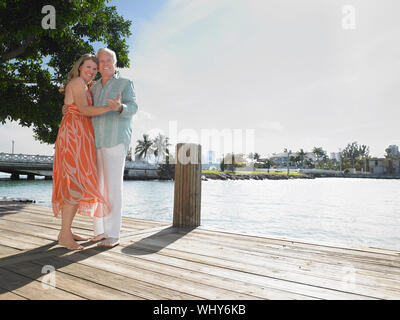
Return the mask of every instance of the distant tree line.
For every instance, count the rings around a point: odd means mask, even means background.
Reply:
[[[315,156],[311,159],[308,153],[301,149],[295,153],[284,149],[284,152],[288,154],[289,167],[293,168],[335,170],[341,170],[346,172],[352,169],[359,171],[369,171],[369,161],[371,158],[369,146],[359,143],[355,141],[347,144],[338,155],[340,156],[333,158],[329,158],[326,151],[321,147],[314,147],[311,152]],[[149,138],[149,134],[143,134],[143,138],[137,140],[137,145],[135,149],[134,154],[138,159],[147,160],[152,156],[158,165],[158,171],[161,178],[170,179],[174,178],[175,167],[172,154],[170,154],[170,147],[169,138],[161,134],[153,139]],[[220,171],[234,171],[238,168],[250,167],[267,169],[278,168],[279,164],[275,163],[273,157],[269,158],[261,158],[260,152],[251,153],[247,155],[240,153],[232,153],[224,154],[220,162]],[[397,146],[389,146],[385,151],[385,158],[392,159],[400,159],[400,153]],[[127,156],[127,160],[132,160],[132,149],[130,149]]]

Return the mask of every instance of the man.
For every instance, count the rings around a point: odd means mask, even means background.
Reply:
[[[132,81],[118,76],[115,71],[117,61],[115,52],[107,48],[103,48],[98,50],[96,55],[99,61],[98,67],[102,77],[93,85],[91,89],[93,97],[93,106],[98,106],[112,104],[119,107],[119,112],[112,111],[96,117],[92,117],[92,122],[94,130],[97,155],[97,167],[99,183],[104,195],[109,202],[111,207],[110,214],[102,218],[94,218],[94,230],[95,236],[92,241],[104,240],[97,245],[101,246],[112,247],[119,244],[120,233],[122,218],[122,201],[123,177],[126,155],[130,144],[132,131],[131,122],[133,115],[137,112],[138,108],[134,91],[134,86]]]

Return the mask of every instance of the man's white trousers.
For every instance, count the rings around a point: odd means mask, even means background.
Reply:
[[[94,217],[94,232],[95,236],[100,234],[105,233],[107,237],[120,238],[120,234],[122,218],[123,184],[123,178],[126,154],[124,144],[120,144],[116,146],[108,148],[101,148],[97,149],[97,167],[100,190],[109,202],[111,209],[110,214],[102,218]]]

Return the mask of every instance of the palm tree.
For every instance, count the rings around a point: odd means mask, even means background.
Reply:
[[[151,149],[152,144],[153,146],[153,141],[150,140],[148,134],[143,134],[143,140],[137,140],[138,144],[135,149],[135,154],[136,154],[140,157],[138,158],[142,158],[146,159],[148,155],[152,152]]]
[[[304,161],[306,154],[303,149],[300,149],[300,151],[296,153],[296,155],[298,158],[299,162],[301,162],[301,167],[304,168]]]
[[[318,165],[321,159],[325,154],[325,152],[322,147],[314,147],[312,151],[314,155],[315,155],[317,159],[317,160]]]
[[[169,151],[168,147],[172,145],[168,142],[169,138],[159,133],[159,134],[153,141],[153,143],[151,147],[151,151],[157,158],[157,164],[159,161],[160,156],[163,161],[165,157],[169,155]]]

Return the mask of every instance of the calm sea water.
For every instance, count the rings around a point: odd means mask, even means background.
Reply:
[[[260,235],[345,245],[357,245],[400,250],[400,180],[347,179],[335,178],[321,178],[312,180],[265,180],[223,181],[211,180],[202,182],[202,226]],[[155,220],[172,222],[174,190],[174,182],[156,181],[124,181],[124,215]],[[36,200],[38,204],[50,206],[52,187],[52,181],[37,180],[4,181],[0,182],[0,197],[23,197]]]

